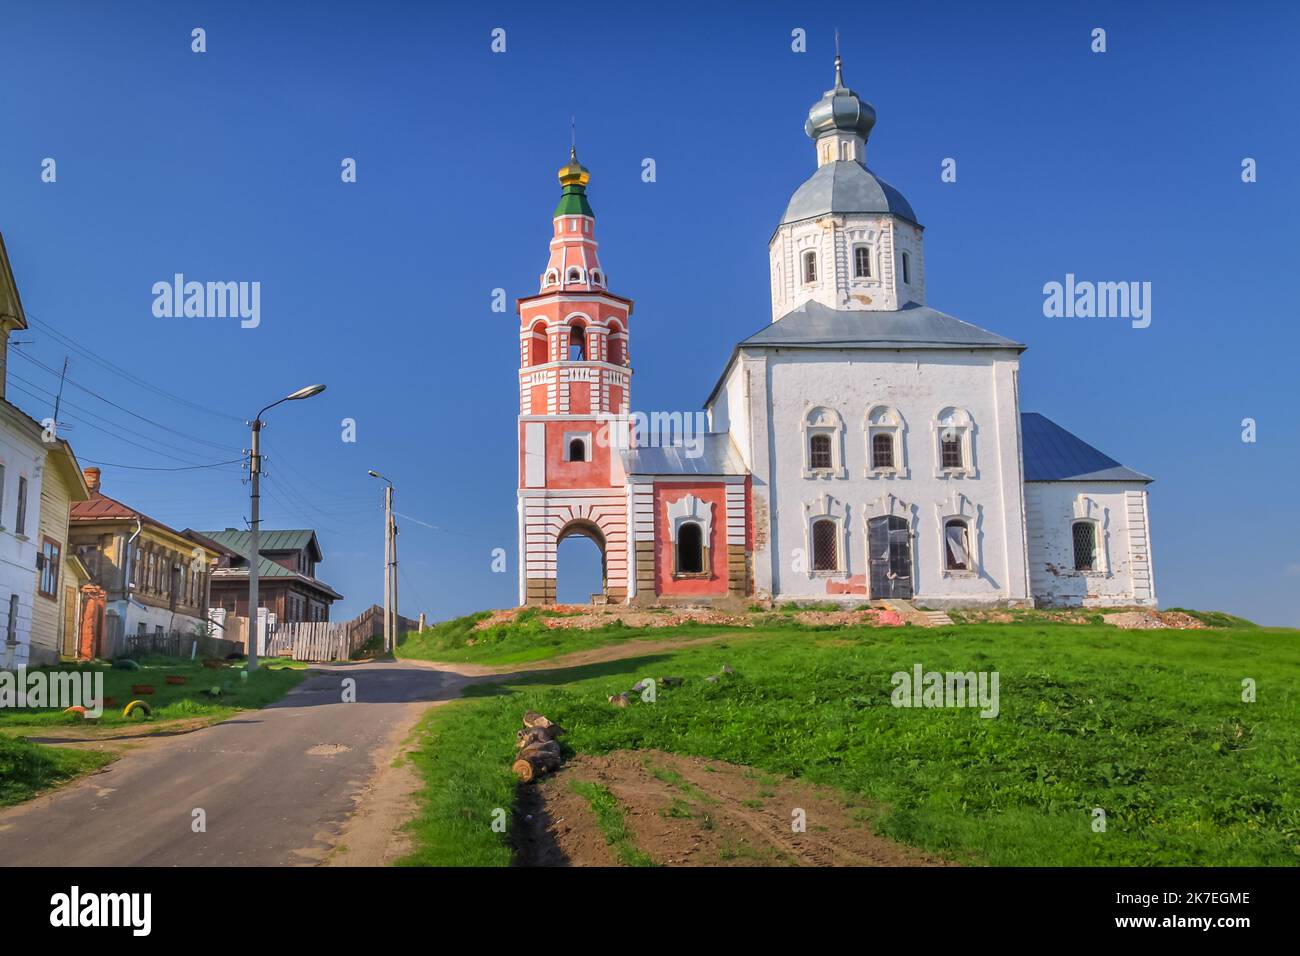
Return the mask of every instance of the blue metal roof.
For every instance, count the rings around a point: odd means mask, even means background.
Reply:
[[[1078,480],[1151,482],[1152,478],[1122,465],[1039,413],[1025,412],[1021,416],[1024,464],[1024,480],[1029,481],[1069,481]]]
[[[851,160],[828,162],[820,167],[794,193],[780,221],[782,225],[832,213],[839,214],[868,213],[897,215],[913,223],[917,223],[916,215],[908,202],[897,189],[880,179],[862,164]]]
[[[700,436],[699,447],[693,449],[685,445],[673,445],[657,447],[640,447],[620,452],[628,475],[696,475],[709,476],[746,475],[748,471],[733,448],[729,433],[707,433]]]
[[[811,299],[741,342],[740,346],[850,347],[903,348],[1002,348],[1024,350],[1023,345],[922,305],[910,303],[897,310],[852,310],[834,309]]]

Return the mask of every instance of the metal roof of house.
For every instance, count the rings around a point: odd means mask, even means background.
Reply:
[[[321,561],[321,553],[314,531],[310,530],[261,531],[259,538],[258,574],[260,578],[290,578],[315,588],[337,600],[341,600],[343,596],[322,581],[286,567],[267,557],[266,552],[293,551],[311,547],[314,553],[314,560]],[[251,551],[251,531],[228,529],[220,531],[197,532],[199,536],[213,541],[248,561]],[[248,577],[248,568],[222,568],[213,572],[213,580],[242,580]]]
[[[314,561],[324,560],[315,532],[309,529],[295,529],[291,530],[264,530],[259,533],[259,551],[263,553],[270,552],[295,551],[311,548]],[[228,528],[221,531],[204,531],[199,533],[242,556],[247,558],[251,550],[250,541],[251,531]]]
[[[809,300],[740,343],[741,346],[771,346],[853,348],[998,348],[1024,350],[1023,345],[923,305],[910,303],[897,310],[851,310],[835,309],[813,300]]]
[[[88,500],[71,502],[69,510],[69,522],[128,521],[139,520],[143,525],[148,525],[180,538],[191,540],[203,547],[209,547],[206,543],[172,527],[146,514],[100,492],[93,492]]]
[[[1151,482],[1151,477],[1124,466],[1039,413],[1025,412],[1021,416],[1025,481],[1071,481],[1078,480]]]
[[[781,225],[817,217],[825,214],[886,213],[898,216],[917,224],[916,216],[908,202],[897,189],[879,178],[862,164],[854,160],[831,161],[821,166],[794,193],[780,221]]]
[[[620,451],[625,470],[630,475],[705,475],[709,476],[744,475],[748,472],[733,447],[729,433],[707,433],[700,436],[699,448],[693,449],[683,444],[657,447],[642,447]]]

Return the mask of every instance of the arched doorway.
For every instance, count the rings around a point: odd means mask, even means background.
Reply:
[[[556,602],[563,604],[590,604],[594,598],[606,596],[606,545],[604,536],[597,525],[589,521],[573,520],[563,528],[557,538],[556,571]]]

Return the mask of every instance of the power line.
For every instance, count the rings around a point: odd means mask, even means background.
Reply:
[[[230,461],[174,467],[151,467],[130,465],[103,461],[82,457],[78,457],[79,461],[89,462],[96,465],[133,470],[148,471],[162,471],[167,472],[217,468],[226,465],[242,463],[243,459],[234,459]]]
[[[65,399],[63,405],[77,410],[83,414],[90,416],[140,438],[156,442],[160,446],[193,457],[198,453],[192,449],[182,448],[144,435],[121,423],[75,404]],[[39,385],[10,372],[9,378],[37,390],[48,397],[53,395]],[[116,438],[117,434],[69,413],[65,416],[70,420],[109,434]],[[40,401],[43,397],[18,386],[18,390]],[[223,450],[232,450],[222,446],[218,446]]]
[[[124,368],[87,349],[68,336],[60,332],[49,323],[34,316],[30,311],[26,311],[26,316],[58,340],[94,362],[139,386],[181,404],[216,417],[241,423],[243,419],[228,412],[216,410],[169,392],[141,378]]]
[[[230,450],[231,446],[192,436],[142,415],[112,400],[69,378],[66,382],[101,401],[149,424],[192,441],[223,450]],[[22,350],[13,350],[13,354],[17,354],[55,376],[61,375],[61,373]]]

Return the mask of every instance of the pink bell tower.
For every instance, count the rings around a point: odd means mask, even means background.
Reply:
[[[571,151],[570,161],[557,173],[563,191],[554,214],[547,266],[541,277],[539,293],[518,300],[520,351],[519,479],[518,490],[520,605],[556,602],[557,549],[561,540],[575,534],[590,538],[603,553],[603,590],[593,600],[623,603],[628,597],[628,499],[620,447],[627,447],[630,378],[628,330],[633,301],[609,293],[594,234],[594,215],[585,193],[590,174]]]

